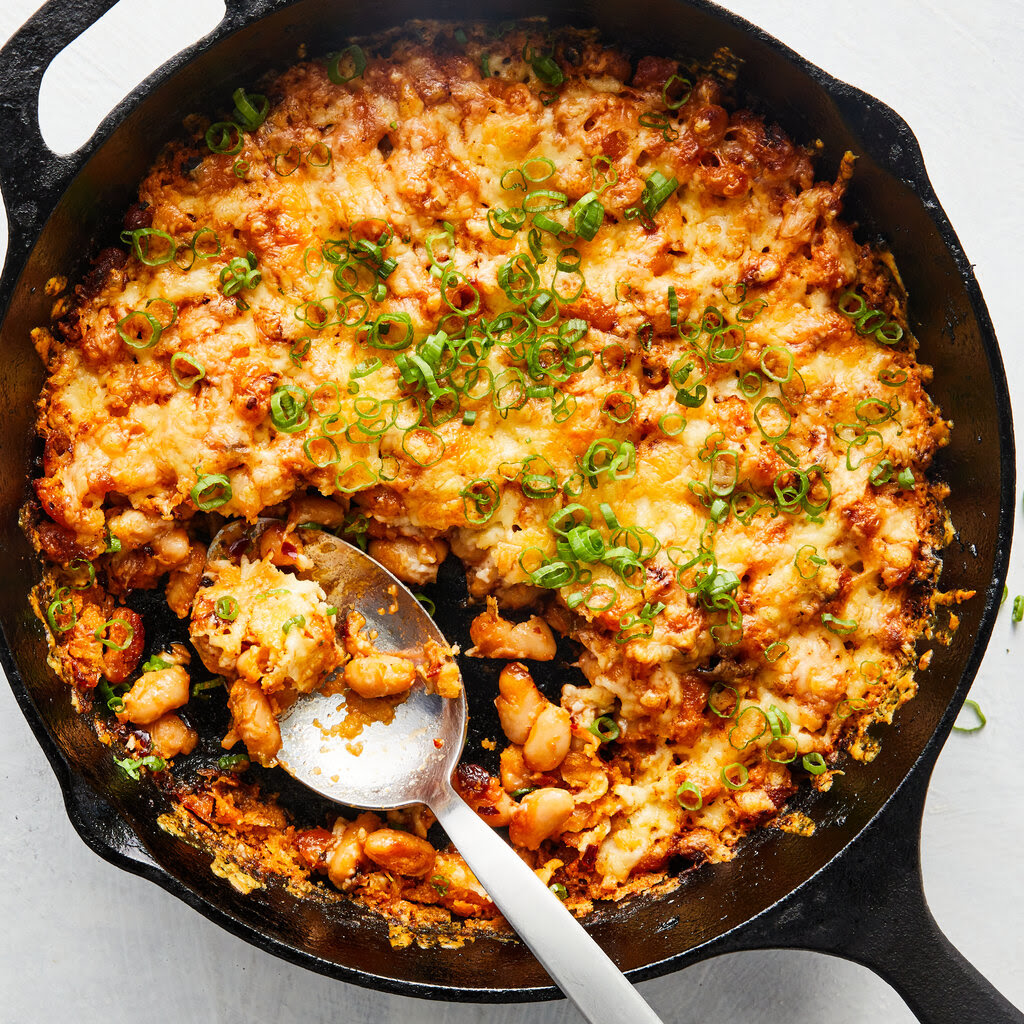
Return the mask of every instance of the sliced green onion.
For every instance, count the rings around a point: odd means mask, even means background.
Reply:
[[[641,197],[641,201],[647,213],[648,217],[652,220],[668,199],[675,191],[679,185],[678,179],[674,177],[670,179],[666,178],[660,171],[655,170],[646,180]]]
[[[904,489],[912,489],[915,485],[915,480],[913,472],[909,467],[906,467],[897,474],[896,480],[900,487]]]
[[[559,900],[564,902],[568,897],[568,892],[565,885],[559,882],[555,882],[548,886],[550,890]]]
[[[824,773],[827,769],[826,763],[822,754],[818,752],[812,752],[803,756],[802,761],[802,767],[812,775],[819,775]]]
[[[826,612],[821,614],[821,621],[830,631],[838,635],[847,635],[854,632],[858,628],[858,624],[857,620],[845,620]],[[1024,600],[1022,600],[1022,611],[1024,611]]]
[[[563,209],[567,206],[568,198],[565,193],[551,189],[539,189],[529,193],[523,200],[522,208],[530,214],[551,212]]]
[[[288,634],[292,629],[297,627],[301,629],[305,626],[306,622],[305,616],[301,614],[298,614],[286,620],[282,625],[282,629],[285,634]]]
[[[670,412],[661,416],[658,422],[659,427],[666,436],[673,437],[682,433],[687,425],[687,420],[679,413]]]
[[[118,335],[125,344],[134,349],[141,350],[152,348],[158,343],[162,333],[163,326],[157,318],[148,312],[137,310],[133,310],[117,322],[116,327]]]
[[[791,729],[791,723],[787,713],[776,705],[769,705],[766,715],[773,739],[778,740],[784,735],[788,735]]]
[[[240,611],[238,601],[232,596],[225,596],[218,599],[215,605],[215,612],[218,618],[227,622],[232,622],[236,620]]]
[[[303,446],[304,453],[314,467],[320,469],[335,465],[340,462],[341,456],[340,450],[336,442],[330,437],[322,434],[311,437],[304,441]]]
[[[531,48],[528,55],[524,48],[524,58],[531,66],[538,79],[545,84],[554,87],[562,85],[565,79],[563,71],[550,54],[539,54]]]
[[[213,153],[221,155],[235,155],[242,151],[244,142],[242,128],[233,121],[220,121],[211,124],[205,134],[205,140],[208,147]]]
[[[678,74],[672,74],[666,81],[662,89],[662,99],[668,109],[677,110],[689,100],[692,90],[692,82]]]
[[[198,474],[197,482],[190,492],[191,499],[198,509],[202,511],[210,511],[218,508],[226,504],[231,500],[233,493],[230,481],[226,474]]]
[[[204,700],[208,700],[210,695],[209,691],[213,690],[226,685],[225,679],[220,676],[216,676],[210,679],[196,683],[192,687],[191,692],[192,696]]]
[[[49,603],[46,613],[46,620],[53,633],[66,632],[74,627],[77,622],[77,612],[72,599],[68,597],[69,587],[60,587],[55,593],[54,599]],[[70,613],[70,622],[66,618]]]
[[[908,372],[904,369],[896,367],[889,367],[882,370],[878,373],[877,378],[883,385],[894,388],[899,387],[906,383],[909,378]]]
[[[122,618],[113,618],[108,620],[94,630],[94,636],[102,645],[117,651],[122,651],[128,648],[134,638],[135,632],[133,626],[126,620]],[[104,635],[112,627],[118,625],[123,627],[122,631],[125,635],[121,643]]]
[[[179,388],[189,390],[206,376],[205,367],[189,354],[179,352],[174,354],[171,358],[170,364],[172,376]]]
[[[840,702],[836,708],[836,716],[838,720],[843,720],[849,717],[855,712],[868,709],[869,705],[865,699],[861,698],[848,698]]]
[[[295,433],[303,431],[309,426],[310,420],[308,411],[309,395],[303,388],[292,384],[285,384],[277,386],[271,396],[270,408],[272,423],[277,430],[283,433]]]
[[[612,742],[618,739],[620,735],[620,729],[618,725],[612,717],[606,715],[595,719],[588,727],[588,731],[594,735],[603,743],[607,743]]]
[[[177,245],[171,235],[160,229],[149,227],[123,232],[121,236],[122,240],[131,244],[134,255],[143,264],[149,266],[158,266],[166,264],[173,260],[177,250]],[[154,254],[153,240],[157,240],[165,245],[164,251],[160,251],[158,246]]]
[[[172,663],[159,656],[155,655],[148,658],[141,666],[143,672],[161,671],[172,667]]]
[[[221,254],[221,243],[219,238],[215,231],[209,227],[202,227],[194,233],[189,247],[193,253],[196,259],[204,260],[211,259]],[[208,248],[203,246],[201,252],[199,242],[207,235],[211,235],[215,246]]]
[[[238,754],[221,756],[218,760],[218,768],[223,771],[240,772],[247,770],[250,765],[250,760],[246,755]]]
[[[756,705],[748,705],[737,712],[735,718],[735,723],[728,732],[728,743],[735,749],[742,751],[761,738],[769,730],[769,719],[763,709]],[[734,734],[738,730],[743,730],[742,721],[750,712],[759,716],[762,723],[760,730],[754,735],[750,736],[738,746],[734,739]]]
[[[740,697],[737,689],[718,680],[711,688],[707,702],[707,708],[718,717],[730,720],[736,715],[740,705]],[[728,706],[728,711],[715,699],[727,691],[731,696],[731,702]]]
[[[796,738],[792,736],[784,735],[779,738],[774,738],[765,748],[765,756],[768,761],[779,764],[788,764],[795,760],[798,752],[798,744]]]
[[[675,797],[680,806],[685,810],[693,812],[701,809],[703,805],[703,797],[700,788],[692,782],[686,781],[681,784],[676,790]]]
[[[635,412],[637,401],[636,396],[626,391],[617,390],[608,393],[602,404],[602,413],[614,422],[621,424],[629,422]]]
[[[577,235],[587,241],[593,240],[604,221],[605,210],[595,191],[590,191],[583,196],[573,207],[570,213]]]
[[[783,404],[779,398],[770,397],[761,399],[754,408],[754,421],[763,435],[770,441],[779,441],[789,432],[793,422],[793,418]],[[773,417],[777,422],[766,425],[761,417],[763,412],[772,410]]]
[[[367,65],[366,55],[360,46],[352,44],[330,58],[327,65],[328,75],[331,82],[338,85],[345,84],[363,75]],[[344,62],[344,70],[341,68]]]
[[[797,552],[794,559],[794,564],[801,578],[807,580],[815,578],[820,570],[820,567],[827,564],[827,560],[819,556],[816,547],[810,544],[804,544]],[[811,571],[805,573],[806,562],[815,568]],[[805,556],[806,551],[812,552]]]
[[[219,281],[222,293],[227,297],[235,296],[243,289],[252,289],[258,286],[262,280],[262,273],[258,270],[256,257],[252,252],[248,252],[246,256],[233,258],[219,273]]]
[[[255,130],[263,124],[269,111],[269,101],[266,96],[255,94],[247,94],[244,87],[240,87],[233,92],[235,120],[244,128],[249,131]]]
[[[105,704],[108,710],[116,714],[123,712],[125,708],[125,703],[121,694],[117,693],[106,679],[101,677],[97,685],[97,690],[101,699]]]
[[[145,768],[152,772],[157,773],[166,769],[167,763],[163,758],[152,755],[140,758],[114,759],[114,763],[123,770],[131,778],[136,781],[140,781],[140,769]]]
[[[274,171],[278,176],[283,177],[289,176],[295,172],[301,164],[302,160],[302,151],[295,145],[291,145],[288,150],[281,152],[275,154],[272,166]]]
[[[95,583],[96,577],[95,570],[92,562],[84,558],[80,557],[75,559],[68,563],[67,569],[73,571],[81,568],[85,570],[87,575],[87,580],[83,583],[69,583],[70,588],[76,590],[84,590],[88,589]]]
[[[679,131],[672,126],[670,118],[664,112],[644,112],[638,117],[638,122],[641,126],[651,128],[661,133],[664,141],[671,141],[679,136]]]
[[[1014,597],[1011,616],[1013,622],[1021,622],[1024,618],[1024,595],[1018,595]]]
[[[459,493],[463,499],[465,515],[468,523],[472,525],[481,525],[487,522],[494,514],[501,502],[501,493],[494,481],[489,478],[478,478],[470,481]]]
[[[305,155],[306,163],[313,167],[320,168],[329,166],[333,161],[333,154],[331,149],[324,142],[320,141],[315,143],[306,151]]]
[[[987,720],[978,703],[972,699],[967,699],[964,703],[964,707],[969,707],[973,712],[976,717],[976,723],[971,726],[961,726],[954,723],[953,730],[967,733],[979,731],[987,724]]]
[[[721,773],[721,779],[728,789],[733,790],[738,790],[743,788],[747,783],[749,779],[749,774],[747,768],[739,762],[735,762],[722,768]]]

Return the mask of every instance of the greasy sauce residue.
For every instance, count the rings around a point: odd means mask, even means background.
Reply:
[[[342,685],[339,691],[324,690],[327,692],[337,692],[344,697],[344,702],[338,705],[338,710],[344,713],[344,718],[339,722],[331,726],[326,726],[317,718],[313,723],[320,729],[325,737],[335,737],[352,740],[359,736],[365,727],[377,722],[389,725],[395,717],[395,709],[407,699],[409,692],[378,698],[365,698]],[[349,751],[356,754],[361,753],[361,744],[356,748],[350,744]]]

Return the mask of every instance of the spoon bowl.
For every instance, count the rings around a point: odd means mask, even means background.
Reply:
[[[295,778],[332,800],[362,809],[392,809],[416,803],[430,803],[439,780],[449,780],[465,746],[467,709],[464,691],[458,698],[443,698],[430,692],[419,682],[388,716],[363,724],[355,736],[350,726],[353,715],[359,715],[361,702],[345,692],[319,691],[300,698],[279,720],[282,742],[277,761]],[[315,566],[309,573],[325,591],[329,602],[338,608],[337,621],[342,622],[349,611],[358,611],[366,620],[366,631],[380,652],[413,655],[431,638],[447,649],[445,638],[416,597],[387,570],[361,550],[329,534],[320,533],[303,547]]]

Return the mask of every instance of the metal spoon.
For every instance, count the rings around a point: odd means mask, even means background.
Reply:
[[[280,720],[282,746],[277,759],[285,770],[317,793],[353,808],[385,810],[423,803],[431,809],[487,893],[558,986],[592,1024],[661,1024],[659,1019],[606,954],[519,856],[454,792],[450,780],[466,741],[467,699],[443,699],[416,686],[388,724],[376,721],[364,727],[355,744],[343,735],[346,709],[342,695],[315,693],[301,697]],[[350,607],[365,615],[369,629],[376,629],[375,646],[383,652],[409,652],[431,638],[448,647],[443,635],[406,587],[367,554],[331,535],[320,532],[303,547],[316,565],[308,574],[323,586],[329,601],[340,609],[339,622]]]

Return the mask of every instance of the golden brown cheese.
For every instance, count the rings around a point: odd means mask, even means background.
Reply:
[[[339,84],[323,63],[301,63],[265,86],[270,112],[234,153],[212,154],[202,139],[171,146],[144,182],[127,227],[138,232],[133,254],[110,257],[44,349],[49,365],[38,425],[46,444],[36,542],[56,562],[87,555],[102,575],[136,549],[153,578],[187,560],[208,527],[201,512],[244,518],[314,500],[331,527],[367,532],[408,579],[431,579],[448,543],[467,568],[471,594],[513,611],[533,604],[554,628],[580,645],[582,675],[564,687],[560,709],[526,703],[502,759],[502,789],[478,785],[473,806],[509,825],[541,868],[555,851],[573,897],[620,894],[675,856],[723,860],[750,827],[777,813],[809,769],[823,772],[852,723],[913,693],[913,643],[922,630],[945,528],[939,491],[924,475],[948,428],[924,391],[930,371],[915,361],[900,284],[888,257],[858,243],[839,212],[853,160],[845,160],[834,183],[814,181],[809,155],[756,116],[726,109],[722,85],[657,57],[631,61],[578,32],[553,37],[549,53],[539,31],[519,28],[499,40],[477,26],[462,44],[447,26],[421,25],[414,34],[369,45],[365,71]],[[242,652],[230,627],[207,628],[221,581],[199,591],[193,636],[209,666],[224,672]],[[537,658],[494,611],[483,653]],[[282,645],[271,669],[284,679],[306,655]],[[123,529],[126,506],[148,524],[149,540]],[[376,878],[361,849],[351,853],[354,877]],[[255,695],[231,690],[233,710]]]

